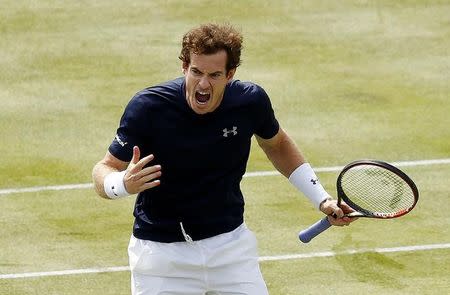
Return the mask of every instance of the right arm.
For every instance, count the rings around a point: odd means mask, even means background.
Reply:
[[[149,155],[141,159],[140,158],[140,150],[136,145],[133,149],[133,156],[131,162],[125,162],[115,157],[108,151],[102,160],[97,163],[94,167],[92,173],[95,191],[99,196],[108,199],[112,199],[105,193],[104,184],[105,178],[109,173],[120,172],[126,170],[126,172],[123,178],[123,182],[126,190],[129,194],[135,194],[159,185],[161,183],[158,179],[161,175],[161,166],[157,165],[146,167],[145,166],[154,159],[153,155]]]

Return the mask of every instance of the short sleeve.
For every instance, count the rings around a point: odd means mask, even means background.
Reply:
[[[144,126],[149,126],[145,115],[146,109],[145,109],[142,97],[138,96],[133,97],[126,107],[122,116],[120,122],[117,132],[108,150],[112,155],[121,160],[127,162],[131,160],[134,146],[141,146],[143,135],[145,134],[143,130]]]
[[[257,86],[258,97],[257,110],[257,121],[258,123],[255,130],[255,134],[265,139],[270,139],[278,133],[279,129],[279,124],[275,116],[270,99],[266,92],[261,87]]]

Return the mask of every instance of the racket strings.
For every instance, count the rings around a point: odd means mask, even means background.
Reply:
[[[395,213],[411,207],[415,201],[415,196],[410,186],[399,176],[391,171],[377,166],[369,165],[360,165],[346,171],[341,180],[341,186],[346,196],[359,207],[371,212]]]

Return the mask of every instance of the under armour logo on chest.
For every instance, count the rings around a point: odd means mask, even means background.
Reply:
[[[232,126],[234,127],[230,130],[229,130],[226,128],[225,128],[221,131],[223,131],[223,137],[228,137],[231,133],[233,136],[237,135],[238,131],[237,133],[237,128],[236,126]]]

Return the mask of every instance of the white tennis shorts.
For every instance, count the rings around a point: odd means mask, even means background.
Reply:
[[[131,271],[131,289],[133,295],[238,295],[267,295],[268,291],[261,274],[258,262],[257,243],[255,235],[243,224],[233,231],[198,241],[167,243],[162,243],[138,239],[132,236],[130,240],[128,251]]]

